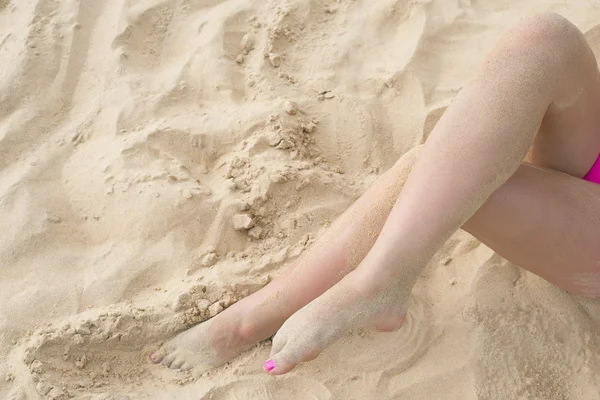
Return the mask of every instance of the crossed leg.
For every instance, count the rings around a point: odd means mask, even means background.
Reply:
[[[481,98],[498,96],[501,91],[513,105],[510,127],[484,123],[494,115],[481,117],[481,140],[495,140],[497,135],[504,135],[499,153],[517,164],[489,176],[492,182],[499,175],[505,175],[461,227],[509,260],[537,274],[564,289],[587,295],[600,295],[600,252],[597,242],[600,234],[600,186],[579,179],[591,166],[600,150],[600,124],[594,111],[600,109],[600,94],[597,65],[592,53],[580,32],[566,20],[554,14],[543,14],[519,26],[503,40],[488,59],[479,78],[468,88],[458,105],[450,105],[444,121],[436,126],[437,136],[448,139],[449,135],[461,135],[449,121],[469,118],[464,111],[477,112]],[[406,301],[415,275],[405,275],[401,287],[390,285],[385,273],[369,268],[357,268],[375,244],[420,154],[431,157],[430,150],[419,148],[407,153],[354,204],[332,226],[302,257],[281,276],[259,291],[236,304],[214,318],[179,335],[154,354],[154,360],[174,368],[207,368],[224,363],[254,343],[270,336],[278,330],[272,353],[275,366],[270,373],[277,374],[288,372],[299,362],[310,360],[346,330],[358,325],[371,325],[381,330],[393,330],[402,325]],[[525,91],[505,83],[514,78],[534,81],[538,85]],[[487,160],[474,150],[470,143],[463,143],[472,153],[466,153],[484,166]],[[535,164],[519,163],[531,143],[530,161]],[[550,66],[542,64],[550,54],[555,55]],[[341,315],[343,308],[352,311],[352,315]]]

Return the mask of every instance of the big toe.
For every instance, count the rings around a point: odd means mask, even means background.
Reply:
[[[265,362],[263,367],[268,374],[273,375],[281,375],[289,372],[295,368],[300,362],[309,361],[314,359],[321,353],[317,350],[312,350],[308,352],[304,352],[290,345],[286,345],[281,351],[272,354],[271,359]]]
[[[284,357],[276,355],[271,358],[264,363],[263,367],[268,374],[273,375],[281,375],[289,372],[294,369],[297,363],[287,361]]]
[[[163,347],[158,350],[153,352],[152,351],[149,355],[150,360],[154,363],[157,364],[161,363],[161,362],[167,354]]]

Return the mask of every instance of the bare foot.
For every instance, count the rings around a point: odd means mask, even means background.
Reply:
[[[179,334],[165,344],[157,351],[150,354],[151,359],[155,364],[159,363],[173,369],[188,370],[192,368],[196,370],[203,371],[223,365],[247,349],[261,339],[253,340],[247,333],[247,329],[244,328],[240,311],[241,307],[235,305],[220,314]]]
[[[289,372],[300,362],[313,360],[329,345],[351,329],[362,327],[369,327],[381,331],[393,331],[399,329],[405,321],[405,308],[410,290],[403,289],[387,276],[372,273],[365,279],[364,273],[357,270],[350,273],[336,285],[291,316],[283,325],[274,337],[271,358],[263,366],[270,375],[279,375]]]

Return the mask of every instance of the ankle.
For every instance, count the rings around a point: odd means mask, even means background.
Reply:
[[[260,318],[255,318],[255,313],[253,313],[250,307],[243,300],[233,305],[215,318],[221,318],[218,324],[219,325],[228,329],[230,334],[237,338],[241,342],[248,343],[260,341],[261,325],[257,322]]]
[[[284,322],[286,318],[280,319],[272,310],[267,309],[271,307],[263,307],[251,304],[239,304],[240,308],[236,311],[238,316],[237,335],[244,341],[250,343],[255,343],[266,339],[274,335]]]
[[[347,277],[351,280],[351,284],[354,289],[364,297],[371,298],[392,293],[402,296],[410,292],[415,280],[400,270],[377,270],[374,268],[369,270],[365,269],[354,271],[356,272]]]
[[[239,336],[245,341],[255,343],[264,340],[268,338],[276,333],[281,324],[274,326],[275,324],[265,320],[264,315],[262,318],[257,316],[252,313],[248,313],[242,317],[239,325],[238,332]]]

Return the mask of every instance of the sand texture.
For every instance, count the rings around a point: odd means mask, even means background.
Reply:
[[[433,126],[500,37],[520,19],[544,11],[556,11],[577,24],[600,56],[600,0],[0,0],[0,399],[46,399],[128,400],[145,399],[259,400],[264,399],[484,399],[600,400],[600,302],[572,296],[507,262],[464,232],[458,232],[431,261],[412,294],[406,326],[394,333],[352,331],[313,361],[280,378],[267,376],[261,369],[269,354],[270,341],[262,342],[225,366],[201,375],[171,371],[151,364],[147,354],[183,328],[206,319],[265,285],[299,255],[386,170],[403,154],[426,139]]]

